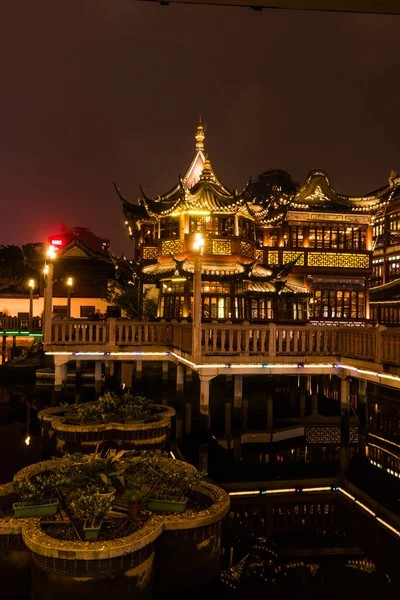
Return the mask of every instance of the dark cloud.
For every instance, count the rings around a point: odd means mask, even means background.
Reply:
[[[398,126],[400,39],[397,33],[400,17],[277,11],[253,12],[249,9],[148,4],[123,0],[56,0],[23,0],[3,5],[0,27],[1,126],[0,145],[0,173],[2,204],[0,243],[20,243],[42,239],[55,232],[58,222],[89,227],[101,235],[110,237],[115,251],[129,250],[130,243],[123,226],[119,202],[111,186],[114,178],[131,200],[138,197],[140,182],[153,195],[169,189],[190,162],[194,148],[193,136],[199,114],[208,122],[207,147],[214,168],[228,186],[242,188],[250,176],[272,167],[285,168],[301,181],[313,168],[324,168],[340,192],[361,194],[385,184],[390,169],[399,167]]]

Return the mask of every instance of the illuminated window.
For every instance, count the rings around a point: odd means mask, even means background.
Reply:
[[[172,217],[167,217],[160,220],[160,236],[162,239],[171,238],[175,238],[173,237],[179,238],[179,219],[171,218]]]
[[[247,219],[241,218],[239,218],[239,237],[246,240],[255,241],[255,227],[253,222]]]
[[[293,226],[290,226],[289,231],[289,246],[295,248],[299,247],[303,247],[304,235],[304,229],[302,225],[299,226],[297,225]]]
[[[185,282],[171,281],[172,280],[164,282],[163,283],[162,290],[163,294],[176,293],[183,293],[184,291],[184,286]]]
[[[210,282],[202,281],[202,293],[212,293],[229,294],[230,292],[230,282]]]
[[[363,319],[365,316],[365,295],[364,291],[335,290],[319,290],[314,292],[314,298],[310,301],[313,317],[317,318],[332,319]]]

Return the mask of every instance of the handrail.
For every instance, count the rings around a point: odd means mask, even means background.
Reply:
[[[294,324],[278,325],[271,323],[265,325],[245,324],[209,323],[202,325],[201,352],[204,357],[240,356],[279,357],[319,356],[346,357],[376,363],[400,366],[400,329],[368,326],[360,327],[334,327],[314,325],[298,325]],[[77,349],[87,346],[97,347],[101,350],[152,347],[171,349],[190,354],[192,343],[192,324],[187,322],[137,322],[126,319],[112,319],[96,321],[59,319],[52,322],[52,349],[73,347]]]
[[[0,316],[0,333],[13,332],[27,332],[29,331],[40,332],[42,328],[42,317],[33,317],[30,322],[29,317],[24,318],[4,316]]]

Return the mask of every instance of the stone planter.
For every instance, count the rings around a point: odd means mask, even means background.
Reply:
[[[172,512],[183,513],[186,511],[188,499],[182,501],[171,499],[166,499],[150,498],[148,502],[148,509],[154,512],[163,512],[168,511]]]
[[[202,510],[186,509],[185,513],[168,513],[152,514],[135,533],[117,539],[90,541],[66,541],[51,537],[46,532],[39,519],[0,519],[0,534],[19,534],[23,546],[31,551],[32,566],[30,573],[32,588],[30,596],[32,600],[54,597],[58,600],[86,600],[90,597],[104,598],[110,596],[130,597],[134,600],[151,600],[153,593],[163,593],[175,590],[189,590],[214,578],[219,570],[221,550],[221,522],[229,509],[229,496],[222,490],[208,482],[201,482],[195,491],[210,498],[213,503]],[[47,461],[29,466],[17,473],[16,478],[33,476],[40,472],[51,470],[56,461]],[[194,468],[187,464],[188,469]]]
[[[168,449],[170,441],[171,429],[171,420],[175,414],[174,408],[156,405],[159,410],[152,418],[141,421],[122,422],[115,418],[96,424],[85,425],[80,423],[67,422],[67,408],[51,407],[40,412],[38,416],[41,423],[42,436],[49,445],[52,453],[59,454],[66,452],[82,452],[86,454],[93,453],[99,445],[112,443],[115,448],[128,450],[135,449]]]
[[[59,504],[59,499],[53,499],[46,502],[35,504],[30,503],[26,502],[19,502],[13,503],[14,515],[18,518],[38,517],[47,516],[53,516],[57,513]]]

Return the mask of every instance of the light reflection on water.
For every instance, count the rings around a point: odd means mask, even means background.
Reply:
[[[0,482],[10,481],[16,471],[33,462],[50,457],[42,456],[39,435],[39,425],[36,413],[45,408],[57,405],[61,402],[78,403],[96,399],[94,385],[87,384],[78,388],[69,384],[62,392],[55,392],[52,386],[19,385],[14,383],[0,386]],[[176,409],[177,417],[184,420],[186,404],[190,403],[193,422],[199,417],[199,384],[197,376],[193,375],[193,380],[185,383],[184,394],[176,393],[175,367],[170,364],[168,381],[163,381],[160,363],[143,363],[143,378],[133,382],[133,393],[146,395],[158,403],[167,403]],[[267,421],[266,406],[266,395],[269,391],[265,378],[250,377],[244,379],[243,393],[248,405],[247,429],[252,430],[263,429]],[[212,434],[219,439],[225,435],[225,401],[233,402],[233,378],[218,377],[211,381],[210,396]],[[281,391],[275,392],[277,400],[274,404],[274,417],[298,416],[298,406],[292,402],[283,382]],[[334,404],[327,402],[324,409],[327,415],[338,410]],[[115,380],[104,385],[102,391],[120,387]],[[198,457],[194,456],[192,461],[195,465]],[[30,436],[29,446],[24,441]]]
[[[19,385],[14,383],[0,386],[0,483],[11,481],[15,472],[27,465],[47,457],[43,457],[40,443],[37,413],[44,408],[57,405],[61,402],[83,402],[95,399],[96,393],[93,386],[81,387],[68,386],[63,392],[55,392],[52,386]],[[162,381],[160,366],[146,365],[142,380],[134,382],[133,393],[146,395],[158,403],[167,402],[174,407],[178,414],[184,415],[185,403],[190,402],[192,406],[192,414],[194,419],[198,414],[199,385],[195,378],[186,384],[184,395],[177,395],[175,387],[174,372],[171,367],[169,381]],[[255,378],[245,381],[244,391],[249,403],[249,428],[260,428],[261,424],[266,422],[266,395],[268,391],[264,380]],[[215,436],[222,435],[224,430],[225,401],[233,398],[233,382],[220,378],[213,381],[211,387],[212,431]],[[282,394],[275,412],[278,416],[291,411],[295,415],[298,407],[292,405],[289,398]],[[218,581],[207,587],[207,592],[217,593],[219,598],[231,597],[233,591],[222,587]],[[247,597],[255,584],[250,582],[250,587],[234,592],[236,598]],[[313,590],[301,588],[295,589],[297,598],[303,597],[303,592],[309,597]],[[205,590],[190,590],[191,598],[203,598]],[[174,594],[175,600],[187,598],[187,592]],[[326,407],[320,407],[328,413],[333,409],[327,401]],[[345,581],[348,570],[341,569],[340,575]],[[269,589],[268,597],[288,597],[274,594]],[[31,436],[29,446],[25,441],[27,436]],[[257,588],[260,592],[265,593],[265,588]],[[324,589],[325,594],[330,590]]]

